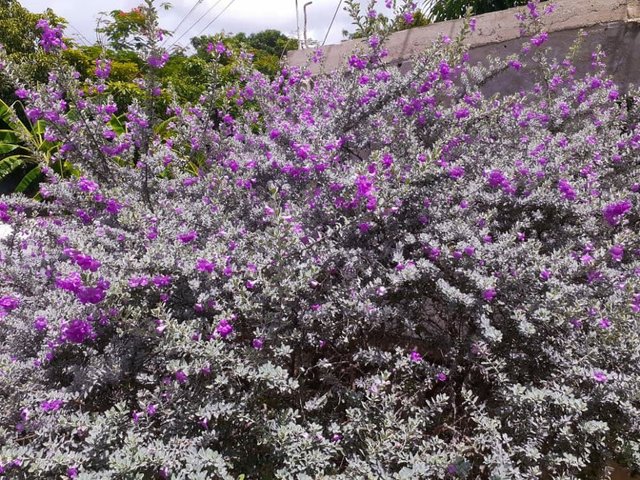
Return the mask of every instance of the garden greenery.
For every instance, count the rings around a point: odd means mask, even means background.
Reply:
[[[407,73],[385,62],[384,38],[373,34],[338,73],[313,78],[305,68],[285,67],[273,82],[240,60],[236,84],[209,88],[197,104],[170,106],[170,120],[159,119],[153,104],[161,89],[156,76],[169,57],[160,47],[150,0],[141,54],[147,65],[144,99],[119,112],[104,82],[109,73],[103,62],[96,80],[81,81],[62,65],[43,86],[21,85],[11,63],[2,61],[3,73],[16,82],[30,122],[43,121],[46,139],[59,145],[43,170],[38,202],[18,193],[0,198],[0,220],[13,228],[0,247],[0,470],[6,478],[171,479],[465,479],[597,478],[609,462],[640,469],[640,376],[639,95],[622,93],[604,71],[603,53],[594,52],[588,74],[578,76],[572,58],[549,59],[539,20],[552,9],[532,2],[521,16],[527,34],[519,54],[470,66],[463,40],[475,23],[470,19],[456,39],[443,38],[414,59]],[[507,69],[528,79],[529,89],[488,98],[480,86]],[[42,48],[57,56],[63,43],[58,27],[42,22]],[[47,164],[70,162],[78,173],[62,176]],[[210,45],[211,60],[231,53],[222,45]]]

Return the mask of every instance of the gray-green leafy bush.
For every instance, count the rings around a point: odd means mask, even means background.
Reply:
[[[1,198],[0,217],[13,231],[0,245],[0,463],[6,478],[252,478],[539,479],[596,478],[611,460],[635,469],[640,468],[640,310],[638,210],[638,94],[628,93],[628,103],[603,70],[602,53],[594,52],[592,71],[578,78],[571,59],[547,60],[537,17],[519,55],[469,66],[461,37],[441,40],[416,59],[406,75],[384,62],[384,47],[376,36],[336,74],[313,77],[304,69],[286,67],[273,82],[243,66],[236,85],[210,91],[195,105],[172,105],[172,119],[160,125],[151,103],[118,112],[102,80],[81,84],[63,67],[46,84],[26,91],[27,110],[61,145],[55,157],[75,165],[82,174],[69,180],[45,168],[39,203],[17,194]],[[478,85],[505,68],[530,77],[531,90],[486,98]],[[151,14],[145,51],[150,73],[141,85],[154,98],[154,72],[164,64]],[[212,109],[220,94],[235,115]]]

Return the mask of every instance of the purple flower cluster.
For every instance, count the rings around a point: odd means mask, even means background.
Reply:
[[[61,327],[61,336],[62,340],[78,344],[82,344],[86,341],[95,339],[96,335],[92,324],[84,320],[75,319]]]
[[[96,62],[95,74],[97,78],[102,79],[106,79],[110,76],[111,70],[111,64],[112,64],[110,60],[101,59],[97,59]]]
[[[41,409],[45,412],[53,412],[59,410],[62,406],[64,402],[62,400],[58,399],[52,399],[54,400],[49,400],[43,401],[40,405]]]
[[[623,200],[618,202],[612,203],[607,205],[603,208],[602,213],[605,219],[610,226],[617,226],[620,222],[623,215],[630,211],[632,207],[632,203],[628,200]]]
[[[48,20],[42,19],[37,22],[36,26],[41,32],[41,36],[39,44],[45,52],[49,53],[58,50],[65,50],[67,47],[63,41],[63,31],[61,26],[51,27]]]
[[[13,296],[4,296],[0,298],[0,309],[4,312],[8,313],[16,309],[20,306],[20,300]]]
[[[165,66],[169,59],[169,55],[166,51],[159,55],[153,55],[148,58],[147,62],[149,66],[155,69],[159,69]]]
[[[98,279],[96,286],[86,286],[78,272],[74,272],[62,277],[57,277],[55,283],[57,288],[74,293],[81,304],[97,304],[102,302],[106,298],[106,293],[110,287],[110,282],[102,278]]]
[[[83,270],[88,271],[95,272],[101,267],[101,262],[88,255],[86,255],[74,249],[69,248],[65,248],[64,253],[75,263]]]

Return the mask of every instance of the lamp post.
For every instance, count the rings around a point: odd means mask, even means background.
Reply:
[[[304,37],[304,48],[307,48],[308,44],[307,37],[307,7],[313,3],[314,2],[310,1],[306,3],[305,3],[303,8],[304,16],[304,28],[303,33]]]
[[[300,30],[299,13],[298,0],[295,0],[296,12],[297,35],[298,47],[298,49],[302,49],[302,45],[301,41]]]

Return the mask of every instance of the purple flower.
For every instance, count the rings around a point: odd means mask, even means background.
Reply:
[[[265,217],[273,216],[275,212],[274,209],[267,205],[266,204],[263,208],[263,212]]]
[[[622,245],[614,245],[609,251],[611,257],[614,262],[621,262],[623,258],[624,253],[624,249]]]
[[[611,226],[615,226],[619,224],[622,216],[629,211],[632,207],[632,203],[628,200],[622,200],[622,201],[613,203],[606,206],[602,211],[603,215],[605,219]]]
[[[583,322],[579,319],[571,319],[570,322],[575,329],[579,329],[582,328],[583,324]]]
[[[225,338],[230,334],[233,332],[233,327],[226,319],[222,319],[216,328],[216,332],[221,336],[219,337]]]
[[[67,471],[67,475],[71,478],[76,478],[78,475],[78,468],[74,466],[70,466],[72,467],[68,467]]]
[[[519,71],[522,67],[522,63],[516,60],[513,60],[509,62],[509,67],[517,71]]]
[[[609,329],[612,325],[612,323],[608,318],[604,317],[598,322],[598,326],[603,329]]]
[[[544,43],[545,43],[548,38],[548,33],[546,32],[542,32],[538,34],[531,38],[531,44],[537,47],[539,47]]]
[[[509,183],[502,171],[498,170],[493,170],[489,173],[488,180],[489,185],[493,188],[501,187]]]
[[[470,116],[470,112],[469,109],[463,107],[458,109],[454,112],[456,120],[457,119],[462,119],[466,118]]]
[[[95,338],[95,333],[91,324],[86,321],[77,319],[63,326],[62,331],[62,338],[73,343],[82,344],[88,339],[92,339]]]
[[[76,209],[76,214],[81,221],[85,224],[89,224],[93,221],[93,217],[89,213],[82,209]]]
[[[560,179],[558,182],[558,189],[564,196],[567,200],[574,201],[576,198],[576,193],[572,187],[566,179]]]
[[[39,332],[43,331],[47,329],[48,325],[47,319],[44,317],[37,317],[34,322],[34,328]]]
[[[108,199],[106,203],[106,211],[111,214],[116,215],[118,214],[123,207],[124,206],[117,201],[118,200],[112,199]]]
[[[415,350],[413,350],[410,354],[410,360],[413,362],[418,363],[422,361],[423,359],[422,355],[418,352]]]
[[[350,57],[349,61],[349,65],[353,68],[357,70],[361,70],[365,68],[367,63],[366,64],[366,60],[362,59],[356,55],[355,54]]]
[[[150,404],[146,407],[146,411],[147,415],[152,416],[156,414],[157,410],[157,405],[155,404]]]
[[[199,258],[201,259],[197,259],[196,265],[196,269],[199,271],[204,272],[211,273],[213,272],[215,268],[215,264],[203,258]]]
[[[443,382],[447,381],[448,377],[444,372],[439,372],[436,376],[436,380],[440,381],[438,382]]]
[[[149,281],[148,277],[142,276],[140,277],[133,277],[129,279],[128,283],[129,287],[133,288],[142,287],[148,285]]]
[[[608,379],[607,375],[603,372],[599,370],[595,370],[592,375],[593,375],[594,380],[599,383],[605,383],[609,380]]]
[[[495,289],[492,288],[484,290],[482,296],[485,301],[490,302],[496,297],[497,293]]]
[[[8,313],[18,308],[20,304],[20,300],[18,298],[11,296],[0,297],[0,309],[1,309]]]
[[[197,239],[197,232],[195,231],[187,231],[189,232],[182,233],[177,236],[177,239],[181,241],[182,243],[187,244],[191,243],[192,242]]]
[[[252,343],[252,347],[256,350],[261,350],[263,347],[264,343],[264,339],[261,337],[253,339]]]
[[[543,269],[540,273],[540,279],[544,281],[546,281],[550,279],[552,275],[552,272],[546,269]]]
[[[451,168],[448,173],[451,178],[458,179],[464,176],[465,171],[464,167],[460,166],[456,166],[456,167]]]
[[[180,370],[178,370],[175,374],[176,381],[181,384],[185,383],[187,381],[188,377],[188,376],[184,371]]]
[[[154,55],[149,57],[147,61],[148,65],[156,69],[162,68],[167,62],[169,58],[169,54],[167,52],[163,52],[161,56]]]
[[[58,399],[53,399],[55,400],[51,400],[43,401],[40,405],[41,409],[46,412],[51,412],[59,410],[63,404],[63,401]]]
[[[63,32],[61,27],[51,27],[47,19],[40,19],[35,26],[42,31],[39,44],[47,54],[48,53],[60,49],[64,50],[67,48],[62,39]]]
[[[79,301],[83,304],[97,304],[101,302],[105,299],[106,295],[105,288],[101,288],[100,286],[92,287],[82,286],[76,291],[76,295]]]
[[[153,276],[152,282],[158,287],[162,287],[170,285],[172,280],[170,276],[166,275],[158,275],[154,277]]]
[[[73,258],[78,266],[83,270],[88,270],[92,272],[96,272],[102,264],[90,256],[78,253]]]
[[[635,294],[632,301],[631,306],[632,311],[635,313],[640,313],[640,294]]]
[[[20,99],[24,99],[28,97],[29,97],[29,91],[21,87],[22,88],[18,88],[15,92],[15,95]]]
[[[97,59],[95,63],[96,63],[95,75],[101,79],[105,79],[109,77],[111,70],[111,60]]]
[[[73,272],[65,277],[58,277],[55,282],[57,288],[76,293],[82,286],[82,280],[78,272]]]

